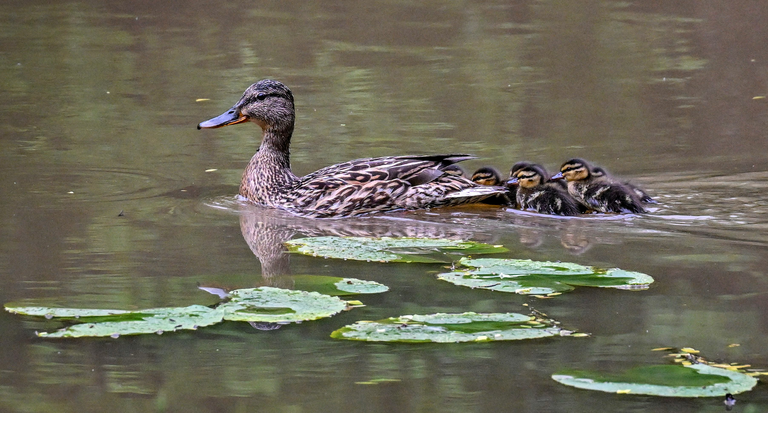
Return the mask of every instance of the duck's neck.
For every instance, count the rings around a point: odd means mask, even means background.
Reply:
[[[279,199],[281,192],[291,187],[298,178],[290,171],[290,153],[289,149],[292,132],[292,127],[281,130],[270,128],[263,129],[263,135],[259,149],[253,157],[244,172],[240,188],[240,194],[252,201],[264,204],[273,204],[274,199]]]

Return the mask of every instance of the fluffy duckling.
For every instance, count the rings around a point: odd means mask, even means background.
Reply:
[[[643,190],[627,181],[620,180],[613,177],[605,171],[602,167],[592,166],[591,172],[594,177],[599,177],[604,176],[612,182],[616,183],[620,183],[628,188],[637,195],[641,202],[648,203],[658,203],[650,196]]]
[[[459,177],[463,177],[466,178],[466,174],[465,170],[459,165],[457,164],[453,164],[443,168],[443,172],[447,174]]]
[[[582,159],[571,159],[562,165],[559,173],[551,178],[555,180],[564,178],[567,182],[568,193],[577,201],[591,210],[606,213],[642,213],[646,211],[636,193],[626,186],[613,180],[603,173],[594,174],[592,166]]]
[[[500,172],[496,168],[489,166],[484,166],[475,171],[471,178],[472,181],[478,184],[486,186],[502,186],[502,181]]]
[[[480,168],[474,172],[471,178],[472,181],[480,185],[487,186],[505,186],[500,173],[496,168],[490,166],[486,166]],[[513,205],[515,200],[514,194],[507,193],[484,199],[481,203],[493,205],[500,205],[504,206]]]
[[[579,205],[565,190],[554,184],[547,181],[549,177],[544,169],[539,165],[530,163],[526,165],[520,165],[516,164],[513,177],[507,182],[517,186],[516,199],[517,206],[522,210],[532,210],[540,213],[569,216],[580,214]]]

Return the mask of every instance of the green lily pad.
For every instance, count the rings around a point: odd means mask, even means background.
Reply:
[[[34,307],[14,306],[6,304],[4,309],[11,313],[32,316],[41,316],[49,319],[54,318],[72,318],[76,319],[88,317],[109,317],[119,315],[123,315],[136,313],[136,311],[109,309],[90,309],[68,308],[44,307]]]
[[[444,263],[453,261],[453,258],[444,256],[448,254],[474,255],[505,252],[508,250],[500,245],[492,245],[476,242],[445,239],[413,238],[385,238],[341,237],[328,236],[296,239],[286,242],[289,251],[306,255],[333,258],[382,262],[429,263]]]
[[[462,258],[459,262],[460,267],[452,272],[438,274],[438,278],[456,285],[528,295],[549,295],[571,291],[576,286],[606,287],[629,290],[646,290],[654,280],[651,276],[642,273],[615,269],[602,269],[572,263],[537,261],[514,259],[472,259]]]
[[[269,287],[240,289],[230,292],[230,301],[219,306],[217,310],[224,313],[223,320],[236,321],[283,323],[298,322],[323,318],[334,315],[347,307],[347,302],[335,297],[317,293]]]
[[[758,383],[755,378],[739,372],[715,367],[701,363],[687,365],[662,365],[636,368],[619,375],[608,375],[584,371],[555,374],[551,378],[562,384],[579,388],[613,393],[673,397],[717,397],[724,396],[728,393],[736,394],[751,390]]]
[[[313,291],[328,295],[337,296],[360,294],[372,294],[385,292],[389,290],[387,286],[374,281],[369,281],[353,278],[345,278],[330,276],[306,275],[296,275],[292,277],[295,284],[295,288],[305,291]]]
[[[535,319],[530,316],[514,313],[498,313],[482,314],[471,312],[457,314],[441,313],[429,315],[408,315],[376,321],[361,321],[334,331],[330,337],[341,339],[377,342],[409,342],[413,343],[424,342],[451,343],[458,342],[484,342],[533,339],[560,335],[561,329]]]
[[[116,337],[126,335],[146,334],[182,330],[192,330],[221,322],[224,316],[223,312],[199,305],[194,305],[189,307],[179,308],[165,308],[149,309],[138,311],[125,311],[90,309],[46,308],[39,307],[21,308],[14,308],[11,312],[28,315],[63,318],[71,318],[89,322],[70,326],[51,333],[41,332],[37,336],[50,338],[87,337],[103,337],[107,336]]]

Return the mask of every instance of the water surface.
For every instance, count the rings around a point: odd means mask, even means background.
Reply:
[[[679,400],[586,392],[556,384],[549,376],[562,369],[618,370],[668,362],[656,347],[695,347],[710,359],[768,368],[767,197],[768,57],[768,9],[761,1],[519,1],[441,2],[266,2],[186,3],[182,8],[159,2],[9,2],[0,14],[0,174],[0,302],[127,309],[216,303],[217,298],[198,289],[197,283],[228,288],[234,276],[250,285],[293,286],[292,275],[334,275],[376,280],[393,288],[387,293],[357,297],[368,306],[326,319],[264,332],[241,323],[228,323],[193,332],[99,340],[38,340],[33,333],[56,324],[0,313],[0,411],[175,411],[322,412],[349,411],[488,412],[703,412],[724,410],[721,399]],[[233,200],[242,170],[257,146],[258,132],[252,125],[197,132],[195,125],[230,108],[248,84],[267,77],[284,81],[296,96],[297,122],[292,145],[293,170],[300,175],[352,158],[415,153],[469,152],[479,157],[463,165],[470,171],[490,163],[505,172],[517,160],[535,160],[552,170],[569,158],[581,156],[645,187],[661,203],[645,216],[551,218],[484,205],[335,221],[311,221],[243,205]],[[280,242],[293,236],[326,235],[416,235],[480,240],[507,246],[507,257],[565,261],[642,271],[657,279],[649,290],[638,292],[585,288],[548,300],[456,287],[434,279],[440,266],[360,263],[283,255]],[[526,304],[593,337],[489,344],[369,344],[329,339],[331,331],[353,322],[419,312],[528,312]],[[768,393],[762,385],[739,396],[735,411],[768,411]],[[378,378],[400,380],[371,385],[357,384]]]

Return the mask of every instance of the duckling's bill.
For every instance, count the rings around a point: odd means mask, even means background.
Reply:
[[[198,124],[197,129],[208,128],[216,128],[241,123],[249,120],[249,117],[241,114],[239,110],[233,107],[233,108],[218,116]]]

